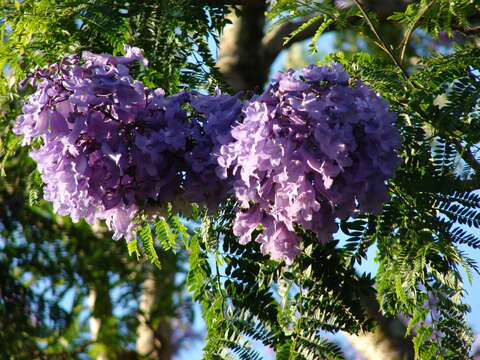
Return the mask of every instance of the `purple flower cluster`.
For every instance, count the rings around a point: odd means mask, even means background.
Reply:
[[[184,156],[190,170],[185,174],[186,178],[184,187],[185,197],[187,201],[206,205],[212,211],[216,210],[220,202],[232,193],[230,179],[221,179],[216,175],[218,166],[217,159],[213,154],[218,153],[221,146],[228,144],[232,139],[230,132],[233,125],[243,117],[243,103],[235,96],[218,93],[214,96],[193,93],[190,104],[195,114],[192,118],[193,128],[190,136],[195,140],[194,145]]]
[[[337,230],[336,218],[344,219],[367,211],[378,213],[388,197],[385,182],[394,172],[399,163],[396,151],[400,143],[399,134],[392,124],[396,116],[388,110],[388,104],[359,81],[351,81],[339,64],[321,67],[310,65],[297,72],[279,73],[266,92],[243,104],[238,97],[217,93],[214,97],[189,90],[167,97],[162,89],[150,90],[130,76],[130,68],[136,60],[147,66],[139,48],[126,46],[126,56],[100,55],[84,52],[82,56],[68,56],[58,63],[34,71],[26,80],[36,87],[36,92],[30,96],[15,124],[14,132],[25,136],[22,144],[30,144],[33,138],[41,137],[44,142],[30,153],[43,176],[45,199],[53,202],[55,211],[76,221],[83,218],[92,224],[98,219],[105,219],[115,238],[125,237],[129,241],[134,235],[134,218],[140,209],[151,210],[170,202],[176,211],[183,211],[183,204],[195,202],[213,210],[233,192],[240,204],[233,230],[243,244],[250,241],[254,230],[261,230],[257,238],[263,252],[291,264],[299,249],[295,226],[313,231],[323,241],[328,241]]]
[[[221,146],[218,153],[219,173],[220,178],[232,178],[235,194],[243,209],[237,212],[233,231],[243,244],[250,241],[254,229],[262,230],[256,241],[260,242],[262,251],[290,264],[299,250],[298,238],[295,234],[296,224],[312,231],[323,241],[329,240],[337,230],[336,218],[344,219],[368,211],[378,214],[382,204],[388,197],[385,181],[392,176],[400,161],[396,151],[400,143],[400,136],[392,123],[396,116],[388,110],[388,104],[360,81],[351,81],[339,64],[334,63],[321,67],[310,65],[298,71],[280,72],[266,91],[251,101],[246,108],[244,120],[236,124],[231,131],[232,141]]]
[[[29,144],[34,137],[42,137],[44,143],[30,154],[38,165],[45,185],[44,198],[52,202],[57,213],[70,216],[75,222],[84,217],[91,225],[97,219],[105,219],[109,228],[114,231],[114,239],[124,237],[128,240],[134,236],[134,218],[138,210],[157,204],[195,202],[214,208],[226,197],[227,185],[215,176],[216,162],[209,154],[226,142],[231,125],[241,116],[242,103],[235,97],[219,94],[212,96],[191,92],[182,92],[167,98],[162,89],[152,90],[144,87],[143,83],[133,80],[128,69],[136,60],[147,66],[140,49],[126,46],[126,56],[100,55],[84,52],[82,57],[70,56],[55,64],[34,71],[26,80],[37,87],[36,92],[29,98],[15,124],[14,132],[25,136],[22,144]]]

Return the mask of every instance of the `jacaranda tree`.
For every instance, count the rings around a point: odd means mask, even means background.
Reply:
[[[6,0],[2,1],[1,81],[1,200],[0,354],[8,359],[92,358],[101,359],[170,359],[187,340],[194,338],[192,301],[199,303],[206,328],[203,359],[261,359],[260,353],[250,344],[254,340],[274,350],[277,359],[344,359],[342,349],[325,338],[325,332],[341,332],[373,349],[362,353],[369,359],[469,359],[473,337],[464,317],[470,307],[463,302],[464,289],[461,268],[469,275],[478,268],[464,248],[479,249],[480,205],[480,159],[476,151],[480,140],[480,52],[478,45],[480,6],[474,0],[387,1],[383,3],[362,1],[225,1],[161,0],[145,3],[112,1]],[[277,73],[267,82],[269,67],[282,49],[309,37],[310,65]],[[315,55],[321,34],[334,30],[339,51],[320,58]],[[378,273],[373,277],[356,270],[374,244],[377,248]]]

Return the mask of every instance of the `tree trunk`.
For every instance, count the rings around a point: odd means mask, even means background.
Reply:
[[[158,271],[158,269],[152,269],[143,284],[143,291],[141,296],[139,308],[140,310],[139,320],[140,324],[137,329],[137,336],[136,347],[137,351],[140,355],[152,360],[170,360],[175,350],[171,341],[172,329],[170,321],[157,310],[162,302],[162,296],[173,296],[163,284],[166,281],[174,282],[174,273],[165,269]]]
[[[92,286],[89,290],[88,304],[90,312],[89,324],[92,341],[97,345],[94,349],[93,354],[96,360],[108,360],[113,358],[108,356],[108,352],[107,350],[108,346],[105,342],[106,339],[103,333],[106,325],[104,320],[112,316],[112,306],[109,291],[108,293],[108,288],[105,284],[101,287]]]
[[[393,319],[387,318],[380,313],[379,306],[374,293],[371,296],[361,299],[363,307],[368,315],[377,321],[378,326],[374,332],[367,333],[363,333],[356,335],[345,333],[342,334],[348,339],[355,350],[363,356],[365,360],[412,360],[415,358],[413,345],[410,337],[405,337],[406,325],[399,319]]]
[[[220,40],[220,46],[217,64],[225,79],[235,92],[248,89],[257,90],[262,88],[267,79],[270,64],[266,63],[260,51],[262,46],[261,42],[264,34],[266,6],[265,1],[255,1],[239,7],[237,11],[233,11],[229,16],[230,24],[226,26]]]

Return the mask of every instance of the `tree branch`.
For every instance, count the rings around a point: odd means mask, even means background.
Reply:
[[[469,36],[476,35],[480,34],[480,26],[474,27],[475,28],[470,28],[468,29],[458,25],[454,24],[453,23],[452,28],[455,30],[465,36]]]
[[[217,65],[232,89],[236,91],[262,88],[267,79],[271,65],[282,50],[286,49],[295,43],[312,37],[321,22],[313,24],[298,34],[287,44],[283,45],[285,37],[315,15],[280,24],[265,34],[265,17],[264,13],[267,8],[266,0],[208,0],[207,3],[211,5],[228,4],[235,5],[236,11],[231,13],[229,18],[232,23],[225,27],[224,32],[220,40],[220,50]],[[380,20],[384,20],[394,12],[403,10],[412,0],[398,0],[382,1],[364,0],[365,7],[377,14]],[[349,20],[352,24],[358,21],[358,17],[353,17]],[[333,23],[325,32],[336,30]]]
[[[310,26],[295,36],[285,45],[283,45],[285,38],[300,26],[312,18],[317,14],[313,14],[294,21],[283,23],[275,27],[264,36],[261,42],[262,46],[261,53],[264,63],[270,66],[281,51],[288,48],[296,42],[303,41],[314,36],[316,30],[321,24],[321,22],[315,23]],[[375,1],[372,0],[364,2],[367,9],[376,13],[380,20],[384,20],[395,12],[404,10],[411,0],[381,1]],[[354,24],[358,22],[359,17],[353,17],[349,19],[349,23]],[[324,32],[335,31],[335,22],[324,31]]]
[[[470,150],[470,149],[463,147],[460,142],[455,138],[449,135],[448,139],[453,145],[458,153],[459,153],[461,157],[475,172],[478,177],[480,174],[480,164],[473,154]]]
[[[373,293],[360,299],[364,309],[368,315],[377,321],[378,325],[374,332],[366,333],[360,333],[356,335],[343,332],[354,348],[358,352],[367,360],[387,359],[390,360],[413,360],[415,356],[411,337],[404,337],[406,327],[399,318],[387,318],[381,314],[379,304],[374,293]]]

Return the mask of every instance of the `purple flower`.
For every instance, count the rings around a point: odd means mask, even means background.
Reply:
[[[234,231],[242,243],[250,241],[253,230],[260,226],[264,231],[255,239],[262,244],[261,250],[274,258],[291,263],[299,250],[298,240],[294,230],[296,224],[314,232],[321,241],[328,241],[337,230],[336,218],[344,219],[365,212],[378,213],[388,197],[385,181],[392,176],[400,162],[396,150],[400,143],[400,136],[392,123],[396,116],[388,110],[388,104],[360,81],[349,83],[349,75],[337,64],[321,67],[310,65],[298,71],[279,72],[270,86],[263,94],[253,99],[244,109],[245,117],[231,129],[232,141],[221,146],[218,152],[219,177],[232,177],[235,194],[241,206],[249,210],[239,210],[235,222]]]
[[[84,218],[92,224],[98,219],[105,219],[108,227],[114,231],[114,240],[123,237],[131,240],[134,235],[134,218],[139,209],[169,202],[183,210],[185,202],[196,202],[215,210],[231,191],[227,182],[215,176],[217,164],[213,154],[222,144],[230,141],[230,127],[242,115],[242,103],[235,97],[218,93],[214,96],[185,91],[168,97],[162,89],[151,90],[129,76],[129,67],[135,60],[147,64],[139,49],[125,46],[126,56],[101,55],[84,52],[82,59],[76,56],[67,57],[60,62],[35,71],[26,79],[38,89],[25,103],[22,115],[18,117],[14,127],[15,133],[24,135],[23,143],[28,145],[35,136],[43,138],[43,145],[30,153],[37,163],[45,184],[44,193],[45,199],[51,201],[57,213],[71,216],[74,221]],[[187,111],[187,104],[191,104],[191,111]]]
[[[43,138],[43,145],[30,153],[42,175],[45,199],[52,202],[55,211],[76,221],[83,218],[92,224],[98,219],[104,219],[116,239],[123,237],[129,240],[134,237],[135,217],[139,209],[159,208],[170,202],[176,211],[183,211],[185,204],[194,202],[215,210],[229,195],[235,195],[242,209],[238,209],[233,229],[242,244],[250,241],[255,229],[260,231],[257,239],[263,252],[290,265],[300,250],[299,239],[294,230],[298,225],[315,233],[321,241],[328,241],[337,230],[336,218],[344,219],[368,211],[377,214],[388,197],[385,181],[393,175],[399,161],[396,150],[400,143],[399,134],[392,124],[396,116],[387,110],[389,105],[359,81],[353,82],[339,64],[321,67],[311,65],[299,71],[279,72],[267,91],[245,104],[238,97],[217,93],[213,96],[187,90],[168,97],[162,89],[151,90],[129,76],[129,68],[135,60],[147,64],[139,49],[126,46],[126,56],[101,55],[84,52],[82,57],[70,56],[57,63],[34,71],[25,79],[38,89],[26,102],[14,126],[15,133],[24,135],[23,144],[28,145],[35,136]]]

